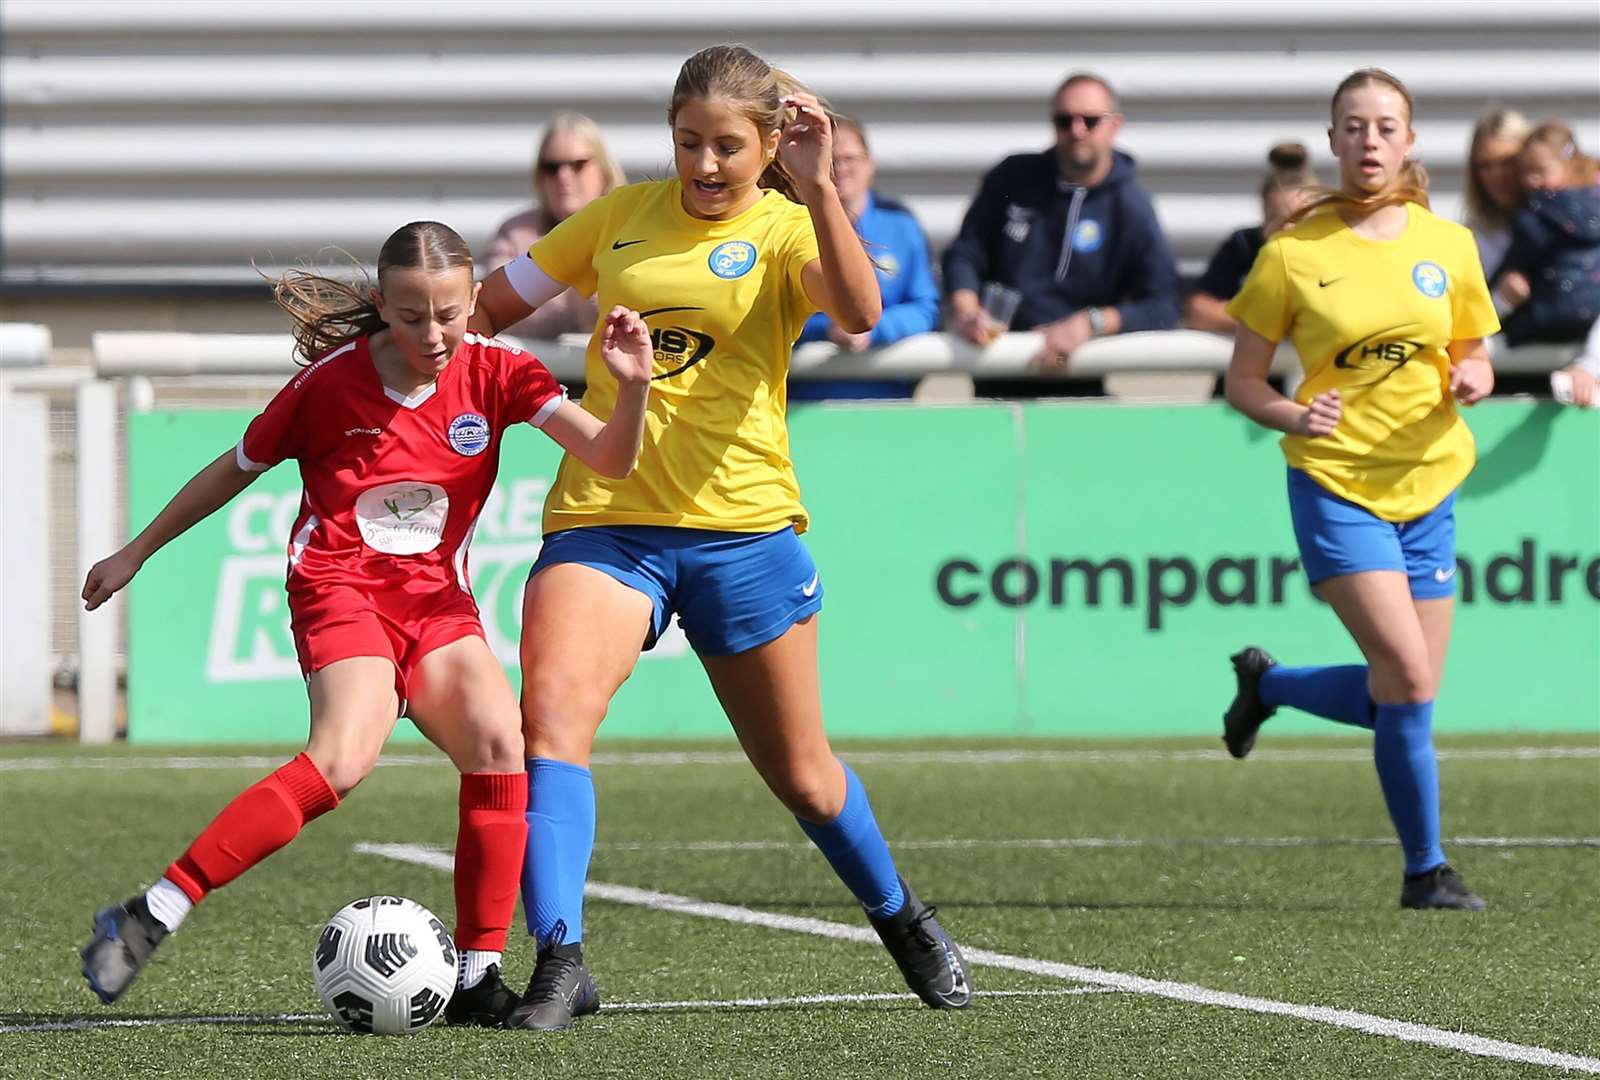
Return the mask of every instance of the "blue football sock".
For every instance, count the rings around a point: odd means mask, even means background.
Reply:
[[[1404,851],[1406,875],[1414,875],[1433,869],[1446,862],[1440,843],[1440,819],[1437,762],[1431,739],[1432,701],[1418,704],[1378,704],[1374,742],[1375,763],[1385,800]]]
[[[797,818],[797,823],[823,854],[839,877],[873,918],[882,918],[898,912],[904,903],[904,895],[893,859],[875,819],[864,787],[849,766],[841,762],[846,780],[845,802],[838,816],[828,824],[817,824]]]
[[[1259,694],[1264,703],[1273,707],[1287,705],[1318,716],[1371,730],[1374,726],[1374,706],[1368,690],[1368,667],[1364,665],[1301,667],[1296,668],[1274,665],[1263,674],[1259,683]]]
[[[583,938],[583,893],[595,836],[595,794],[589,769],[553,759],[531,758],[526,761],[529,787],[527,849],[522,871],[521,893],[529,931],[538,945],[581,942]]]

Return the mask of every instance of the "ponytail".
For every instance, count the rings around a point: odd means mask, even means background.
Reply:
[[[307,363],[354,340],[387,328],[371,295],[373,284],[361,264],[352,257],[352,281],[343,281],[308,269],[294,268],[284,273],[273,286],[274,301],[291,319],[296,356]],[[419,269],[436,272],[458,267],[472,268],[470,250],[457,232],[438,222],[420,221],[401,226],[385,242],[378,256],[378,279],[380,289],[384,272],[390,268]]]

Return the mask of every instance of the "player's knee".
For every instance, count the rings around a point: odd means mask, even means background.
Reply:
[[[519,726],[514,721],[486,725],[473,732],[472,743],[472,760],[464,771],[515,772],[523,769],[524,753],[524,738]]]
[[[326,748],[319,754],[314,747],[307,751],[330,787],[341,800],[348,795],[374,769],[378,755],[376,751],[368,751],[345,748]]]
[[[790,812],[801,819],[821,824],[834,820],[843,809],[844,789],[837,771],[830,762],[812,767],[799,766],[786,768],[768,778],[769,786]]]
[[[521,697],[522,732],[527,742],[566,742],[573,738],[586,739],[588,734],[593,732],[604,715],[608,702],[606,696],[564,672],[534,672],[525,679]]]
[[[1424,660],[1399,658],[1389,664],[1373,665],[1373,687],[1375,699],[1381,704],[1420,704],[1433,700],[1437,692],[1432,666]]]

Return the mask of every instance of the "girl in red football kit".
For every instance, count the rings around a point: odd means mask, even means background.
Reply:
[[[288,545],[287,587],[294,639],[311,700],[310,736],[304,752],[232,800],[148,892],[96,914],[94,936],[82,952],[84,975],[104,1003],[115,1001],[194,904],[289,842],[307,822],[331,810],[369,773],[400,714],[408,715],[461,771],[455,891],[461,985],[445,1010],[448,1022],[496,1026],[517,1000],[500,979],[498,964],[515,904],[525,840],[526,787],[519,703],[486,642],[469,586],[466,557],[473,526],[494,482],[503,432],[516,423],[531,423],[588,466],[609,476],[627,476],[639,454],[653,358],[648,331],[638,313],[616,306],[600,331],[603,362],[625,390],[607,423],[569,402],[546,368],[531,355],[467,330],[477,299],[470,254],[459,234],[435,222],[415,222],[390,235],[379,255],[377,288],[368,293],[317,275],[294,271],[278,284],[277,300],[294,319],[297,349],[309,362],[249,425],[240,441],[196,475],[137,538],[90,570],[82,594],[91,611],[128,583],[148,557],[223,505],[279,460],[298,459],[305,494]]]

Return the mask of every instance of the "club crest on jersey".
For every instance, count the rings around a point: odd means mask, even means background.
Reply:
[[[754,245],[745,241],[729,241],[715,247],[708,258],[709,269],[718,277],[727,280],[732,280],[743,276],[755,266],[757,259],[757,251]]]
[[[1074,251],[1085,253],[1091,253],[1098,250],[1101,246],[1103,241],[1103,231],[1099,223],[1093,220],[1086,219],[1079,222],[1073,231],[1071,243]]]
[[[478,413],[468,412],[457,415],[450,423],[447,430],[447,437],[453,449],[465,456],[475,456],[481,453],[488,447],[490,440],[490,429],[487,419]]]
[[[1430,299],[1436,299],[1444,295],[1447,285],[1447,277],[1445,271],[1434,262],[1424,261],[1415,265],[1412,272],[1412,280],[1419,292]]]

